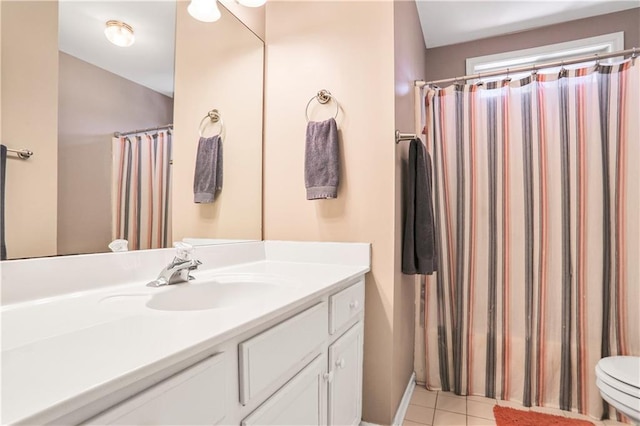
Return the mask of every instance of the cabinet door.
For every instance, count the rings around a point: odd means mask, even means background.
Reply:
[[[331,378],[329,383],[328,402],[328,425],[359,425],[361,420],[362,398],[362,373],[363,351],[363,324],[359,321],[329,347],[329,374]]]
[[[326,425],[326,393],[325,380],[329,377],[325,374],[326,368],[326,355],[319,355],[271,397],[251,414],[242,421],[242,426],[263,425]]]

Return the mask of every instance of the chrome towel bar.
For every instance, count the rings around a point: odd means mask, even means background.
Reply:
[[[395,143],[398,144],[403,141],[408,141],[419,138],[416,134],[406,133],[402,133],[398,130],[396,130],[395,135]]]
[[[13,153],[17,154],[19,158],[25,160],[30,158],[34,153],[31,151],[27,149],[15,149],[7,148],[7,152]]]

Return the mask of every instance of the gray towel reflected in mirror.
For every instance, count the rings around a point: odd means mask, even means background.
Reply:
[[[222,190],[223,172],[222,140],[219,134],[211,137],[201,137],[198,144],[194,177],[194,203],[213,203],[218,192]]]

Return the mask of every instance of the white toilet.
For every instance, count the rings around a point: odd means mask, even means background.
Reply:
[[[635,423],[640,423],[640,357],[628,356],[614,356],[601,359],[597,364],[595,368],[596,376],[596,383],[604,400],[620,412],[624,414]]]

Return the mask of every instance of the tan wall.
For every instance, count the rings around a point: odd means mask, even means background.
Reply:
[[[111,196],[111,149],[113,133],[165,125],[173,122],[173,99],[74,57],[61,52],[59,62],[58,181],[58,254],[92,253],[109,251],[107,245],[112,240],[111,219],[112,215]]]
[[[177,10],[174,115],[174,142],[172,180],[173,236],[176,241],[186,237],[248,239],[261,239],[262,161],[262,140],[263,72],[264,50],[263,43],[227,10],[221,7],[222,19],[213,24],[200,22],[190,17],[187,12],[188,2],[179,2]],[[224,122],[225,134],[223,145],[224,170],[223,189],[212,204],[193,204],[193,182],[198,139],[198,126],[205,115],[214,108],[219,110]],[[218,124],[205,128],[204,135],[209,136],[219,132]]]
[[[568,22],[517,33],[431,49],[427,49],[427,67],[425,77],[426,81],[448,78],[466,74],[466,58],[499,53],[557,43],[622,31],[625,31],[625,49],[640,46],[640,8],[627,10]]]
[[[393,370],[392,404],[398,405],[406,388],[409,379],[414,370],[414,311],[420,308],[415,306],[415,284],[416,280],[415,276],[401,274],[402,244],[405,212],[403,207],[405,195],[402,190],[406,187],[406,164],[408,157],[408,142],[402,142],[396,147],[395,178],[395,205],[394,276],[395,288],[394,301]],[[426,50],[415,1],[397,0],[394,3],[395,87],[395,118],[396,128],[402,132],[420,134],[421,130],[419,123],[415,118],[415,98],[414,81],[423,79],[426,62]]]
[[[391,396],[391,389],[407,378],[394,374],[393,359],[394,282],[395,182],[393,30],[393,2],[348,2],[317,1],[313,2],[268,2],[266,8],[266,41],[267,49],[264,160],[264,239],[372,242],[372,271],[366,276],[366,294],[363,417],[368,422],[389,425],[397,409]],[[341,180],[337,199],[306,201],[304,181],[305,105],[321,89],[328,89],[338,99],[341,109],[337,120],[340,133]],[[333,104],[318,105],[309,110],[313,119],[324,120],[333,114]]]
[[[56,254],[57,194],[57,122],[58,118],[57,95],[58,87],[57,2],[17,1],[2,1],[2,40],[2,69],[1,73],[2,97],[1,101],[2,129],[0,141],[10,148],[27,148],[35,153],[28,161],[19,160],[15,155],[8,155],[6,177],[6,220],[5,227],[8,258],[14,258],[51,255]]]

